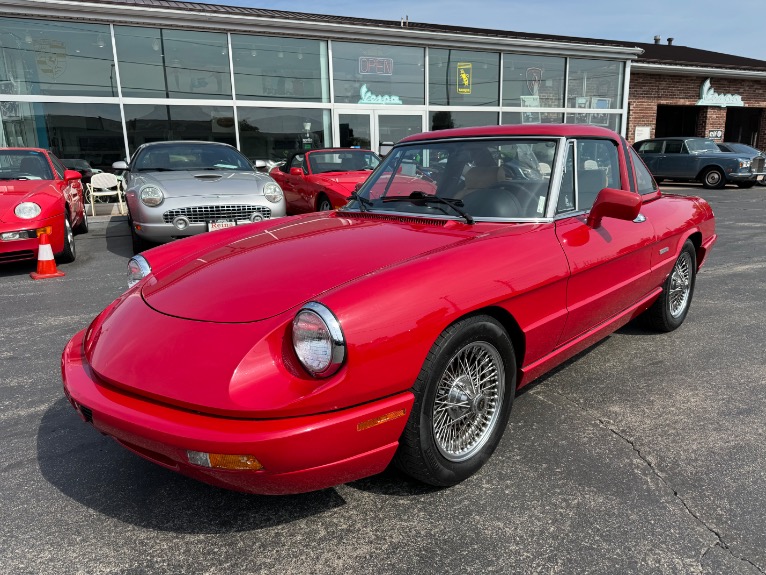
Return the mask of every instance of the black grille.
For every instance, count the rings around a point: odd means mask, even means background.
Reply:
[[[752,160],[751,167],[752,171],[758,173],[763,172],[764,166],[766,162],[766,158],[762,157],[757,157]]]
[[[30,250],[23,250],[19,251],[0,253],[0,262],[8,262],[24,260],[35,259],[35,255],[34,251]]]
[[[171,223],[176,217],[183,216],[187,218],[192,223],[204,223],[219,220],[250,220],[253,213],[257,212],[265,219],[271,218],[271,209],[265,206],[251,205],[209,205],[207,206],[198,206],[175,209],[167,211],[163,215],[163,219],[165,223]]]

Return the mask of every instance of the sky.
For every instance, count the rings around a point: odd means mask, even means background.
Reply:
[[[672,36],[675,44],[752,58],[766,61],[766,43],[763,24],[766,8],[765,0],[631,0],[416,0],[198,0],[206,3],[399,21],[406,15],[410,21],[502,30],[651,43],[655,35],[661,36],[663,43]]]

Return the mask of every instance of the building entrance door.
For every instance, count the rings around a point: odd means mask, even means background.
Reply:
[[[425,113],[420,111],[384,110],[348,110],[342,109],[335,111],[335,140],[340,147],[358,147],[364,149],[369,149],[377,153],[407,136],[413,134],[419,133],[425,130]]]

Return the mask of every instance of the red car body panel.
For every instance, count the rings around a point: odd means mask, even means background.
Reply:
[[[84,333],[77,334],[64,351],[62,363],[65,390],[73,405],[100,430],[144,457],[207,482],[257,493],[281,493],[316,489],[376,473],[390,462],[413,402],[412,387],[434,342],[449,325],[473,313],[491,314],[508,329],[518,358],[517,386],[522,387],[651,307],[687,238],[695,243],[699,268],[716,239],[712,211],[704,200],[656,193],[643,196],[640,210],[646,221],[631,221],[605,217],[597,227],[588,225],[585,213],[548,221],[467,223],[461,219],[435,219],[345,210],[258,223],[191,238],[144,252],[154,271],[107,308]],[[338,372],[325,379],[314,379],[300,366],[291,341],[291,325],[296,313],[308,301],[319,301],[333,312],[343,329],[347,358]],[[263,471],[234,472],[197,467],[187,460],[186,449],[215,453],[252,454],[264,464]],[[537,131],[558,136],[583,132],[619,138],[607,130],[575,126],[502,127],[460,130],[451,135],[514,135]],[[621,152],[622,183],[626,192],[635,186]],[[372,418],[399,414],[366,431],[357,431]]]
[[[370,170],[354,171],[313,173],[309,159],[312,154],[323,154],[334,151],[339,153],[353,151],[347,148],[307,150],[304,155],[306,159],[304,163],[304,175],[296,175],[283,171],[278,167],[273,168],[269,174],[280,186],[284,191],[288,214],[298,214],[318,211],[318,201],[321,195],[326,196],[334,209],[344,206],[357,185],[365,181],[370,174]]]
[[[72,227],[78,226],[85,216],[82,185],[80,179],[67,181],[59,177],[50,158],[50,154],[47,150],[32,148],[3,148],[7,150],[21,150],[38,152],[44,155],[53,175],[54,180],[20,180],[0,181],[0,233],[39,229],[51,226],[53,230],[49,237],[52,251],[56,254],[64,250],[64,217],[68,213]],[[39,240],[35,238],[6,241],[0,240],[0,262],[7,262],[37,259]],[[32,220],[19,218],[14,213],[15,207],[22,202],[35,202],[41,207],[41,214]]]

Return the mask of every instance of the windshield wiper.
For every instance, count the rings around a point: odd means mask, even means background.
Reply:
[[[470,225],[474,225],[474,218],[462,208],[463,204],[462,200],[451,198],[445,198],[419,191],[414,191],[407,196],[388,196],[383,198],[382,202],[407,200],[413,203],[421,202],[425,204],[432,203],[436,203],[446,205],[453,209],[457,213]]]
[[[373,202],[368,199],[361,196],[355,191],[350,194],[349,198],[358,202],[360,206],[360,210],[365,212],[370,210],[368,209],[374,206]]]

